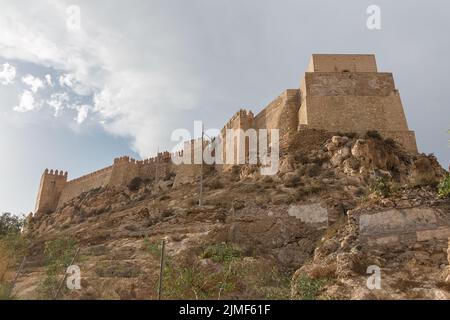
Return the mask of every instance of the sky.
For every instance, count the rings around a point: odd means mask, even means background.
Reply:
[[[375,53],[380,72],[392,72],[401,96],[410,129],[415,131],[420,152],[435,154],[446,169],[450,165],[449,118],[450,56],[449,18],[450,3],[444,0],[414,1],[347,0],[343,1],[261,0],[138,0],[98,0],[94,1],[36,0],[0,0],[0,212],[27,213],[33,210],[41,174],[45,168],[69,171],[70,179],[110,165],[115,157],[127,155],[140,159],[155,155],[157,150],[171,149],[175,143],[170,140],[172,131],[180,127],[193,131],[194,120],[202,120],[207,128],[220,128],[240,107],[259,112],[286,88],[298,88],[312,53]],[[371,4],[380,7],[381,29],[369,30],[366,23],[370,15],[366,11]]]

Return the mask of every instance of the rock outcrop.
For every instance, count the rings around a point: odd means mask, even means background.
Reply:
[[[159,272],[159,243],[164,239],[166,243],[167,267],[165,277],[165,298],[270,298],[393,299],[416,298],[449,299],[448,270],[450,255],[448,248],[450,224],[450,200],[437,197],[436,184],[446,173],[432,155],[409,153],[393,142],[374,135],[360,136],[354,134],[338,135],[312,130],[301,133],[305,139],[300,143],[293,142],[282,157],[280,172],[274,176],[261,176],[256,165],[236,167],[224,172],[208,167],[205,171],[202,208],[198,206],[199,186],[194,174],[191,181],[173,186],[175,177],[169,177],[163,182],[143,184],[136,188],[101,187],[82,194],[68,202],[54,213],[29,219],[26,231],[32,240],[27,263],[13,293],[20,298],[39,298],[47,269],[44,248],[49,241],[71,237],[81,250],[78,264],[82,274],[81,289],[62,292],[65,299],[155,299]],[[369,266],[380,268],[381,288],[372,290],[367,286]],[[189,272],[191,278],[187,279],[184,272]]]

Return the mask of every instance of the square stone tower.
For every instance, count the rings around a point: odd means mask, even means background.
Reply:
[[[370,54],[313,54],[306,73],[301,82],[301,104],[299,112],[299,128],[321,129],[334,132],[354,132],[361,133],[371,130],[376,130],[386,138],[391,138],[402,145],[411,152],[418,152],[414,132],[409,130],[398,90],[396,89],[392,73],[378,72],[376,63],[375,56]]]
[[[35,213],[38,214],[44,214],[53,212],[56,210],[60,196],[62,192],[66,185],[68,176],[67,172],[60,171],[56,170],[55,171],[46,169],[42,175],[39,188],[36,204]]]

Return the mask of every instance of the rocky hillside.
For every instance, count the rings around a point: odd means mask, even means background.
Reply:
[[[438,184],[447,175],[432,155],[410,155],[391,140],[384,140],[374,131],[362,137],[352,134],[332,134],[312,130],[299,132],[282,155],[280,171],[276,176],[260,176],[257,165],[225,168],[205,167],[203,207],[198,207],[199,185],[197,178],[173,188],[174,176],[170,175],[158,182],[136,179],[125,189],[93,189],[72,200],[56,212],[28,221],[26,234],[30,241],[27,262],[14,290],[14,295],[20,299],[51,298],[65,266],[77,247],[80,253],[75,263],[81,268],[81,290],[63,290],[61,297],[68,299],[156,299],[159,278],[160,244],[163,238],[166,244],[166,261],[163,282],[163,298],[210,299],[290,299],[388,299],[419,298],[450,299],[447,252],[450,229],[450,202],[448,198],[438,196]],[[381,269],[381,289],[369,290],[366,284],[368,278],[367,267],[376,265]]]

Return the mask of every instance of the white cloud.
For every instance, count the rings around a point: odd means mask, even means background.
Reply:
[[[27,76],[22,77],[22,82],[28,85],[33,93],[35,93],[40,89],[44,88],[45,86],[43,81],[37,77],[35,77],[32,75],[30,74],[25,75]]]
[[[59,83],[61,87],[67,87],[69,88],[73,87],[75,79],[74,74],[64,74],[59,77]]]
[[[54,109],[54,115],[57,116],[61,113],[60,112],[66,105],[69,101],[70,100],[69,95],[65,92],[57,92],[59,93],[55,93],[51,94],[50,99],[46,101],[47,104]]]
[[[197,82],[189,72],[191,65],[182,61],[183,54],[179,47],[180,41],[173,32],[162,32],[158,29],[147,29],[149,3],[143,2],[127,8],[137,21],[144,24],[138,29],[134,23],[123,24],[120,15],[123,10],[117,8],[110,14],[99,14],[97,2],[80,1],[82,20],[81,29],[74,33],[66,28],[66,6],[63,2],[51,1],[41,4],[30,3],[26,10],[19,4],[14,1],[5,1],[0,12],[0,55],[7,59],[15,59],[37,64],[54,69],[61,76],[52,80],[53,85],[57,80],[64,89],[87,98],[96,96],[90,113],[97,113],[96,118],[108,133],[132,138],[133,143],[132,147],[142,156],[148,156],[155,152],[158,144],[164,139],[168,140],[170,136],[170,127],[177,117],[180,110],[193,108],[199,96]],[[55,109],[55,115],[61,113],[69,101],[62,97],[52,95],[46,103]],[[90,109],[82,109],[79,119],[85,121],[85,111]],[[36,19],[37,16],[46,16],[46,19]],[[114,6],[122,6],[118,2]]]
[[[4,85],[7,85],[13,83],[16,76],[16,68],[8,63],[5,63],[0,66],[0,83]]]
[[[21,112],[25,112],[32,111],[38,108],[37,107],[32,91],[26,90],[20,95],[19,100],[19,105],[15,107],[14,106],[14,111]]]
[[[88,85],[86,85],[81,81],[77,78],[76,74],[62,74],[59,78],[59,82],[60,86],[64,88],[68,88],[75,92],[77,94],[83,96],[91,95],[93,92],[93,88]]]
[[[52,76],[50,74],[46,74],[45,77],[46,82],[48,86],[53,87],[54,85],[52,80]]]
[[[80,106],[76,106],[77,113],[77,117],[75,119],[78,124],[81,124],[87,119],[90,107],[91,106],[86,105],[82,105]]]

